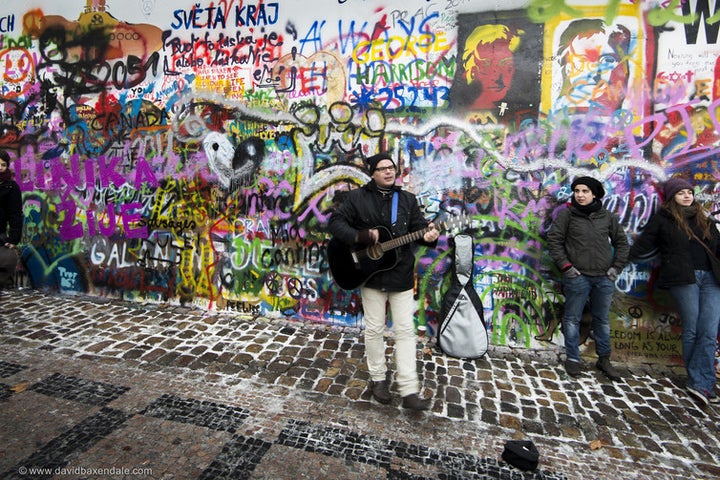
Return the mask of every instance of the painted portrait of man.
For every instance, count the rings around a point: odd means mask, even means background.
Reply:
[[[592,110],[600,115],[610,115],[621,107],[627,92],[630,73],[629,62],[633,45],[631,31],[622,24],[606,25],[605,20],[585,18],[571,21],[560,35],[556,57],[560,65],[562,81],[559,92],[553,103],[552,111],[564,111],[569,114],[584,113]]]
[[[473,110],[480,109],[492,109],[496,107],[496,103],[504,98],[510,87],[515,71],[513,54],[520,44],[523,31],[500,24],[487,24],[476,27],[467,39],[463,51],[462,60],[465,73],[464,80],[469,85],[475,85],[477,89],[477,96],[468,108]]]
[[[519,12],[493,12],[488,16],[479,13],[459,15],[458,45],[456,74],[450,91],[451,108],[456,111],[470,112],[485,111],[500,121],[501,117],[510,116],[515,122],[518,112],[537,111],[539,102],[539,63],[542,58],[542,25],[528,23],[527,16]]]

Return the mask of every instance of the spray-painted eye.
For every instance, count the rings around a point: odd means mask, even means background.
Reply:
[[[265,146],[264,141],[256,137],[247,138],[236,147],[227,137],[217,132],[210,132],[203,141],[203,145],[210,169],[218,176],[219,183],[225,188],[231,188],[249,183],[257,172],[265,154]]]
[[[264,156],[265,149],[265,145],[263,141],[256,137],[251,137],[240,143],[235,152],[233,160],[233,168],[237,170],[246,168],[248,163],[250,163],[255,167],[259,166]]]

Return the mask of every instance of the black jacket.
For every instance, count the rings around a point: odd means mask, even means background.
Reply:
[[[337,239],[349,246],[354,246],[356,237],[359,231],[371,229],[380,226],[389,230],[393,238],[427,228],[428,222],[420,211],[416,197],[412,193],[404,191],[396,185],[392,190],[398,192],[398,200],[397,219],[395,225],[391,225],[392,195],[380,193],[373,179],[366,184],[349,192],[345,200],[330,217],[328,227],[331,234]],[[386,291],[405,291],[413,288],[414,282],[415,256],[411,243],[398,248],[399,261],[394,268],[372,275],[364,286]],[[421,239],[415,243],[432,247],[438,242],[427,243]]]
[[[648,259],[656,253],[660,254],[661,264],[656,285],[660,288],[666,288],[671,286],[692,284],[696,282],[689,238],[676,224],[671,214],[662,209],[652,216],[631,248],[630,255],[633,261]],[[713,224],[710,229],[712,238],[706,244],[717,256],[720,252],[720,234]]]
[[[22,203],[22,196],[18,184],[13,180],[0,181],[0,245],[8,242],[12,244],[16,245],[21,241],[23,222]]]

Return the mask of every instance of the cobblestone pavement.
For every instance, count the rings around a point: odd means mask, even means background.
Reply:
[[[40,478],[299,479],[697,479],[720,477],[720,406],[699,407],[685,395],[683,370],[638,365],[624,366],[625,380],[613,383],[595,371],[587,358],[587,372],[577,380],[567,376],[554,355],[495,347],[482,360],[466,361],[445,357],[426,342],[418,342],[418,358],[425,393],[434,398],[431,412],[412,413],[401,409],[396,391],[391,405],[381,405],[371,399],[364,360],[360,330],[261,318],[252,319],[173,306],[162,306],[53,295],[27,290],[2,294],[0,306],[0,479]],[[509,439],[532,439],[541,454],[537,471],[524,473],[501,461],[502,446]]]

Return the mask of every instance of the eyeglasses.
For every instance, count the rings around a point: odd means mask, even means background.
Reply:
[[[379,167],[375,168],[374,172],[384,172],[395,171],[395,167],[393,166],[387,166],[383,167]]]

